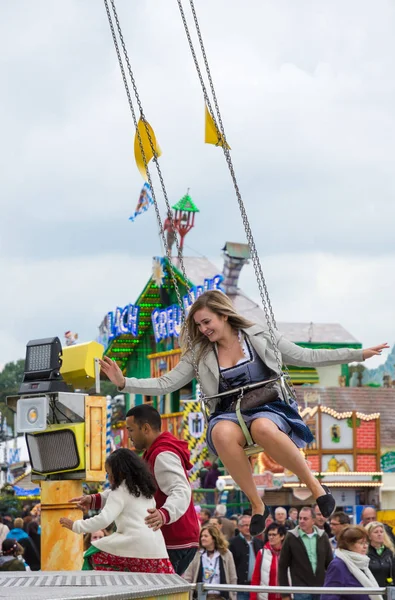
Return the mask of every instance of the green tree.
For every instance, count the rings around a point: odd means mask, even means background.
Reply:
[[[0,411],[1,415],[0,432],[0,439],[3,432],[3,419],[7,420],[8,425],[12,425],[14,421],[14,414],[6,405],[6,397],[9,396],[18,394],[18,391],[23,378],[25,361],[22,359],[15,362],[7,363],[4,368],[0,373]]]
[[[22,359],[15,362],[11,362],[6,364],[4,368],[0,373],[0,402],[5,402],[6,396],[10,395],[17,394],[23,378],[24,372],[24,367],[25,361]]]
[[[358,388],[359,387],[363,386],[362,385],[363,374],[366,368],[363,364],[359,363],[357,365],[351,366],[349,368],[349,374],[350,378],[355,373],[357,373]]]
[[[101,380],[100,383],[100,394],[104,396],[110,395],[112,397],[116,396],[119,393],[116,386],[110,381],[108,380]]]

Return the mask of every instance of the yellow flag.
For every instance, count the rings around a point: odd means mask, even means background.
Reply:
[[[219,131],[215,123],[208,110],[207,105],[205,105],[205,143],[212,144],[218,146],[224,146],[224,142],[222,134]],[[225,142],[225,147],[230,150],[230,146]]]
[[[161,156],[162,152],[157,142],[155,134],[152,128],[147,121],[143,122],[141,118],[138,123],[138,131],[140,135],[145,157],[146,163],[147,165],[154,156],[153,148],[155,151],[157,156]],[[145,165],[142,152],[141,151],[139,138],[136,131],[134,142],[134,149],[136,164],[143,178],[147,181],[148,179]],[[152,142],[152,147],[146,130],[148,129]]]

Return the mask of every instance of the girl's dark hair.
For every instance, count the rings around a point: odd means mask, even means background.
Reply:
[[[12,539],[8,538],[2,541],[2,554],[6,556],[8,556],[12,555],[16,556],[23,553],[23,549],[17,541],[16,539]]]
[[[137,456],[134,452],[126,448],[121,448],[116,450],[107,457],[106,464],[111,471],[113,482],[110,489],[114,490],[118,488],[123,481],[124,481],[130,493],[136,497],[143,496],[148,499],[153,497],[156,490],[154,479],[148,468],[142,459]]]

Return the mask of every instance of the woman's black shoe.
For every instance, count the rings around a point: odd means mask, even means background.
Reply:
[[[325,495],[320,496],[315,500],[322,514],[325,518],[329,518],[334,512],[336,507],[336,503],[334,498],[331,493],[330,489],[325,485],[321,485],[325,491]]]
[[[249,530],[251,536],[255,536],[259,535],[264,532],[265,526],[265,522],[270,513],[269,507],[265,506],[265,510],[263,515],[258,514],[253,515],[250,524]]]

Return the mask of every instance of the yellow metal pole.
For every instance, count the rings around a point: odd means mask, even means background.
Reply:
[[[41,481],[41,570],[46,571],[81,571],[83,558],[83,536],[74,533],[60,525],[59,520],[62,516],[75,520],[83,518],[81,510],[68,503],[68,499],[83,495],[82,486],[82,481],[75,480]]]

